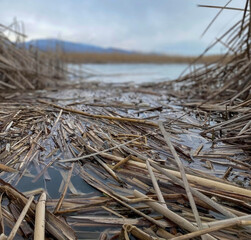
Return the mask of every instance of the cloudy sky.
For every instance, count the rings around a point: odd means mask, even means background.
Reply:
[[[0,0],[0,23],[8,25],[13,21],[14,17],[21,21],[25,24],[25,30],[29,40],[43,38],[55,38],[59,37],[60,39],[91,44],[106,47],[111,47],[148,52],[153,52],[175,54],[198,54],[217,37],[218,37],[242,16],[242,12],[226,10],[218,19],[202,39],[200,35],[220,9],[197,8],[197,4],[205,4],[223,6],[230,0],[129,0],[39,0]],[[242,7],[245,5],[245,0],[233,0],[229,6]],[[217,52],[223,51],[223,47],[218,46],[214,51]]]

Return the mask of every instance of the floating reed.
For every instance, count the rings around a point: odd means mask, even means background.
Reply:
[[[46,75],[45,65],[33,58],[31,53],[16,61],[16,59],[24,51],[10,44],[10,51],[2,50],[0,70],[2,78],[0,96],[0,179],[0,234],[0,239],[17,237],[25,239],[31,238],[40,239],[133,239],[133,236],[140,239],[187,239],[199,237],[206,239],[250,239],[251,188],[250,131],[250,86],[249,33],[250,21],[247,7],[244,7],[243,18],[218,40],[229,47],[228,58],[215,64],[203,67],[187,76],[170,83],[137,85],[133,84],[118,85],[86,82],[42,91],[18,92],[11,93],[3,90],[35,89],[47,84],[46,78],[54,81],[56,75]],[[38,199],[35,194],[42,194]]]

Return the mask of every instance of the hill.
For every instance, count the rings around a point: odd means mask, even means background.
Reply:
[[[70,53],[68,52],[75,53],[120,53],[129,54],[133,53],[132,51],[128,51],[120,49],[112,48],[105,48],[89,44],[82,43],[78,43],[67,41],[60,40],[56,39],[39,39],[35,40],[32,40],[25,43],[26,48],[28,48],[32,46],[38,48],[39,50],[46,51],[54,51],[59,48],[63,50],[63,52]]]

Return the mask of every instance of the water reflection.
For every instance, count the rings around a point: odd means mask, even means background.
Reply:
[[[69,65],[69,70],[70,70],[77,74],[79,73],[80,75],[84,72],[88,81],[98,81],[114,83],[120,82],[133,82],[137,83],[154,82],[158,82],[172,80],[178,78],[183,71],[187,68],[188,64],[83,64],[81,65]]]

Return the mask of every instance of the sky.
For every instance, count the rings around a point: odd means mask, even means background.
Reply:
[[[28,36],[26,40],[46,38],[59,38],[62,40],[84,43],[105,47],[111,47],[145,52],[150,53],[158,53],[188,55],[198,55],[211,43],[232,25],[241,18],[243,12],[237,11],[225,10],[205,35],[201,37],[204,30],[210,22],[219,11],[219,9],[205,8],[200,8],[196,5],[200,4],[224,6],[229,0],[116,0],[39,0],[0,0],[0,23],[6,25],[10,25],[14,18],[24,23],[25,28],[25,32]],[[240,7],[244,8],[245,0],[232,0],[229,6]],[[219,45],[211,53],[223,53],[224,47]]]

